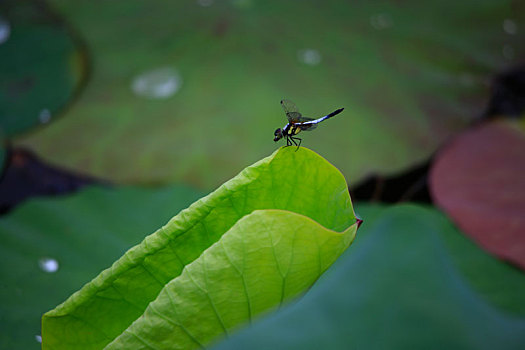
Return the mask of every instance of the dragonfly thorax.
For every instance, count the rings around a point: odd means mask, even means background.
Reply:
[[[285,125],[282,130],[283,135],[288,136],[290,136],[298,134],[301,130],[298,126],[291,123],[289,123]]]
[[[274,135],[274,141],[277,141],[284,137],[288,137],[297,134],[300,129],[295,127],[291,123],[287,123],[283,128],[279,128],[275,130]]]

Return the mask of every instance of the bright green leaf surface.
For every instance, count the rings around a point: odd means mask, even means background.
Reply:
[[[118,258],[132,245],[139,243],[144,237],[144,232],[153,232],[161,222],[166,222],[174,213],[186,207],[203,194],[184,187],[171,187],[162,189],[110,188],[89,188],[73,195],[56,198],[34,199],[21,205],[11,213],[0,218],[0,334],[0,349],[41,349],[36,337],[41,334],[41,315],[57,305]],[[52,273],[53,266],[59,269]],[[44,267],[51,271],[45,273]]]
[[[480,113],[488,92],[485,83],[494,72],[521,61],[525,54],[522,21],[525,11],[518,1],[473,0],[450,2],[408,0],[403,2],[316,0],[305,1],[253,0],[214,1],[206,8],[194,0],[165,2],[157,0],[99,1],[75,1],[53,0],[52,4],[70,21],[85,39],[94,59],[92,79],[81,97],[68,111],[68,115],[47,128],[21,139],[19,143],[36,148],[47,160],[119,182],[183,182],[213,188],[230,178],[232,169],[239,169],[274,149],[273,131],[287,121],[278,103],[283,98],[293,99],[305,116],[318,117],[344,106],[345,111],[310,133],[303,133],[305,145],[326,155],[354,182],[373,171],[393,173],[429,156],[442,141]],[[504,19],[518,26],[517,34],[509,34],[503,29]],[[133,86],[150,92],[136,95]]]
[[[48,123],[61,110],[77,91],[86,72],[83,53],[64,24],[60,22],[55,14],[51,13],[43,2],[22,0],[0,2],[0,31],[6,40],[0,43],[0,131],[9,136],[20,133],[38,125]]]
[[[376,206],[358,206],[358,212],[366,218],[355,243],[299,302],[289,306],[234,335],[228,340],[218,345],[216,349],[474,349],[523,349],[525,345],[525,275],[520,271],[489,256],[467,239],[441,214],[435,210],[411,205],[403,205],[386,209]]]
[[[246,322],[308,288],[353,240],[357,226],[345,180],[341,173],[319,155],[305,148],[287,147],[278,151],[248,168],[213,192],[181,212],[160,229],[133,248],[100,275],[43,318],[43,343],[45,349],[99,349],[113,341],[111,348],[165,347],[167,343],[176,348],[198,347]]]

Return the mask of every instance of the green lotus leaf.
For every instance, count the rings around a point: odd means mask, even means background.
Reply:
[[[292,304],[240,331],[218,345],[214,349],[397,349],[523,349],[525,342],[525,276],[523,272],[487,254],[457,230],[447,218],[436,209],[408,204],[389,207],[357,204],[357,212],[367,218],[355,242],[299,303]]]
[[[353,210],[345,179],[340,172],[316,153],[303,148],[288,147],[280,149],[270,156],[247,168],[213,192],[179,213],[164,226],[136,246],[58,307],[44,315],[42,326],[43,349],[99,349],[111,343],[107,348],[127,348],[150,347],[190,348],[208,344],[303,292],[319,277],[352,242],[358,226]]]
[[[291,1],[268,0],[196,1],[129,0],[121,2],[98,0],[80,2],[52,0],[51,4],[69,21],[85,40],[93,61],[92,73],[83,94],[60,120],[18,140],[18,144],[34,148],[48,161],[122,183],[157,183],[184,182],[211,189],[231,178],[231,168],[239,169],[273,150],[273,131],[287,121],[278,102],[283,98],[293,99],[304,116],[316,118],[344,106],[345,111],[304,136],[303,144],[327,155],[353,183],[371,173],[394,174],[429,157],[441,143],[480,114],[488,92],[485,84],[498,70],[522,63],[525,49],[521,26],[524,10],[513,1],[474,0],[449,2],[408,0],[401,3],[378,0],[357,1],[319,0]]]
[[[57,14],[50,10],[45,2],[29,0],[18,1],[9,0],[0,2],[0,129],[8,138],[34,127],[50,122],[79,91],[87,73],[86,56],[82,46]]]

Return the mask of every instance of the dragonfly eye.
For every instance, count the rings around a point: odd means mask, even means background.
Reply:
[[[278,141],[279,140],[283,137],[281,128],[279,128],[275,130],[274,135],[275,136],[274,141]]]

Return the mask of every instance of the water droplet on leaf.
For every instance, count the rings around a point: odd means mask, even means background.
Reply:
[[[312,49],[303,49],[298,51],[297,55],[300,62],[310,65],[317,65],[321,62],[322,58],[321,55],[318,50]]]
[[[381,30],[386,29],[392,26],[394,24],[390,15],[386,13],[380,13],[378,14],[372,15],[370,18],[370,23],[373,28],[377,30]]]
[[[182,84],[182,79],[179,74],[178,71],[170,67],[164,67],[145,72],[134,78],[131,87],[134,93],[140,96],[153,99],[165,99],[174,95],[180,88]]]
[[[50,109],[45,108],[44,109],[43,108],[39,114],[39,119],[41,123],[45,123],[49,122],[51,118],[51,114],[49,110]]]
[[[59,270],[59,265],[58,261],[52,258],[43,258],[39,260],[39,267],[45,272],[50,273],[54,273]]]
[[[11,30],[11,28],[9,22],[6,20],[0,17],[0,44],[2,44],[8,40],[10,36]]]
[[[507,34],[514,35],[517,33],[517,26],[516,22],[510,19],[505,19],[503,22],[503,29]]]

